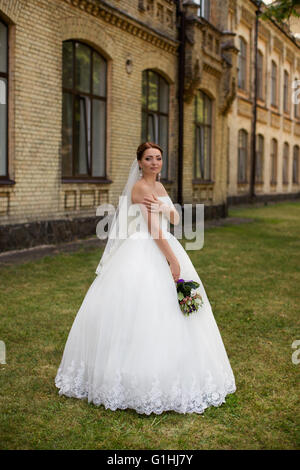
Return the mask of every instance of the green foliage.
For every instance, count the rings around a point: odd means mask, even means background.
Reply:
[[[276,0],[269,5],[268,5],[264,12],[259,17],[264,20],[272,19],[280,23],[286,20],[290,20],[288,19],[292,16],[300,17],[299,10],[300,4],[300,0]]]

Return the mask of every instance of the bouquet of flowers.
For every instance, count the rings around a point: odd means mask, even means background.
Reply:
[[[196,288],[198,288],[200,284],[198,282],[190,280],[191,281],[184,281],[184,279],[178,279],[177,284],[177,290],[178,300],[180,308],[184,315],[188,315],[191,313],[198,311],[199,307],[203,306],[203,300],[199,292],[196,292]]]

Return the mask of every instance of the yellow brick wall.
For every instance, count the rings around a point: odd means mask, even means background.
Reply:
[[[131,162],[136,156],[136,148],[140,144],[141,126],[141,99],[142,71],[150,67],[164,75],[170,86],[169,132],[169,177],[176,184],[178,123],[176,92],[177,59],[175,43],[168,39],[173,49],[167,50],[119,27],[104,19],[63,0],[26,0],[4,2],[0,0],[0,14],[11,21],[10,80],[9,101],[12,106],[9,113],[10,139],[9,146],[10,178],[15,180],[15,185],[0,187],[1,224],[8,224],[96,215],[96,206],[103,202],[117,203],[119,195],[126,181]],[[61,159],[60,155],[62,118],[62,42],[68,39],[77,39],[87,42],[105,56],[108,62],[107,141],[107,173],[113,184],[77,183],[61,183]],[[131,75],[127,73],[125,65],[127,58],[131,58],[133,66]],[[166,1],[167,8],[176,8]],[[169,27],[170,36],[174,35]]]
[[[300,192],[300,184],[292,184],[293,145],[300,145],[300,136],[297,132],[300,121],[294,118],[293,106],[291,106],[289,115],[285,116],[283,112],[283,70],[287,69],[290,75],[289,99],[291,104],[291,97],[292,91],[291,80],[300,76],[300,49],[282,32],[273,23],[260,20],[260,24],[258,40],[258,48],[263,54],[264,59],[263,82],[263,100],[258,99],[256,133],[264,135],[264,171],[263,184],[255,184],[255,191],[257,195],[266,195],[295,194]],[[236,32],[236,46],[239,47],[238,36],[242,35],[248,44],[248,88],[246,93],[238,89],[237,97],[228,116],[228,124],[230,128],[229,165],[230,177],[227,192],[228,196],[241,196],[249,194],[249,184],[237,183],[238,153],[238,130],[244,128],[248,133],[248,164],[247,173],[249,182],[250,176],[251,139],[253,108],[254,54],[255,8],[251,2],[237,1],[237,8],[238,16],[232,15],[231,20],[232,29]],[[272,58],[278,65],[278,86],[279,106],[278,110],[272,108],[270,103],[271,95],[271,64]],[[277,185],[270,185],[271,163],[271,138],[276,138],[278,142]],[[288,175],[289,185],[282,184],[282,167],[283,145],[286,140],[290,146]]]

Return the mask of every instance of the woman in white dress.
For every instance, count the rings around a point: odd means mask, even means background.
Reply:
[[[108,234],[108,241],[96,271],[97,275],[87,292],[71,328],[55,380],[60,395],[78,398],[112,410],[131,408],[142,414],[160,414],[164,411],[172,410],[181,413],[202,413],[208,406],[219,406],[225,402],[225,396],[236,391],[235,380],[225,348],[208,299],[201,281],[189,257],[181,244],[163,225],[160,220],[177,224],[180,217],[162,184],[156,180],[162,167],[162,149],[154,143],[147,142],[140,145],[137,150],[137,157],[132,164],[128,180]],[[178,303],[176,284],[178,278],[195,281],[200,284],[199,291],[204,303],[200,310],[187,316],[182,313]],[[121,233],[124,227],[128,227],[125,238]],[[121,218],[124,209],[128,216]],[[140,215],[138,219],[131,216]]]

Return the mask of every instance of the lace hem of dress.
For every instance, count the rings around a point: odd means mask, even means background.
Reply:
[[[213,382],[211,375],[207,373],[205,385],[200,391],[195,376],[192,377],[192,383],[187,392],[183,392],[178,376],[166,394],[163,392],[158,377],[153,377],[151,388],[142,396],[136,393],[137,387],[137,378],[133,375],[129,386],[124,387],[122,377],[120,370],[116,371],[113,382],[105,383],[94,391],[91,384],[84,377],[86,369],[82,361],[79,368],[75,367],[74,360],[71,364],[68,368],[68,373],[62,373],[62,368],[59,367],[55,380],[56,387],[59,388],[59,395],[83,399],[87,398],[89,403],[91,402],[97,406],[104,405],[105,409],[113,410],[130,408],[141,414],[151,415],[151,413],[160,414],[165,411],[175,411],[179,413],[203,413],[205,409],[211,406],[217,407],[224,403],[226,395],[234,393],[236,389],[235,381],[233,373],[224,373],[223,387],[220,390]]]

